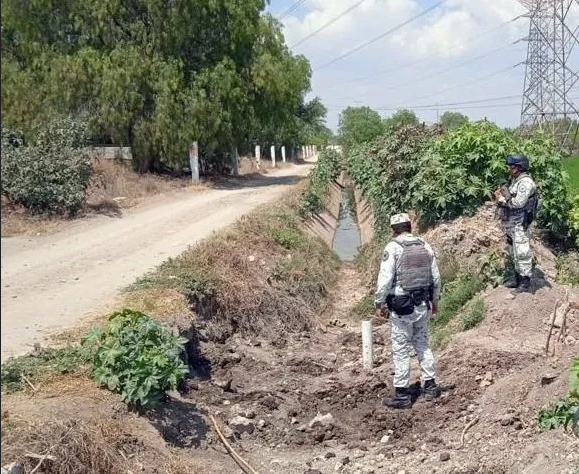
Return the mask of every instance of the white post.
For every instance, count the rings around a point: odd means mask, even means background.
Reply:
[[[362,320],[362,358],[363,366],[365,370],[372,370],[373,366],[374,359],[373,346],[373,339],[372,320],[371,319],[367,320]]]
[[[236,147],[232,147],[232,172],[233,176],[238,176],[239,172],[238,161],[238,152]]]
[[[305,159],[306,157],[305,146],[302,145],[301,148],[301,159]]]
[[[257,145],[255,147],[255,154],[256,166],[258,170],[260,170],[260,166],[261,152],[260,147],[261,146]]]
[[[195,141],[191,143],[189,150],[190,170],[191,168],[192,182],[194,183],[198,183],[200,179],[199,172],[199,166],[198,147],[198,143],[199,142]]]
[[[281,148],[282,162],[285,163],[286,161],[286,151],[285,146],[282,146]]]
[[[271,155],[272,167],[276,168],[275,167],[276,165],[275,150],[275,146],[271,146]]]

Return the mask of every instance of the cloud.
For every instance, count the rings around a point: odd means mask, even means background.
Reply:
[[[329,125],[335,128],[340,109],[345,106],[364,104],[376,108],[462,102],[509,95],[520,95],[523,87],[524,66],[511,67],[525,60],[526,43],[512,44],[528,33],[528,19],[523,18],[510,22],[525,12],[525,8],[516,0],[447,0],[442,6],[395,32],[327,67],[321,67],[333,59],[374,38],[435,4],[437,0],[364,0],[360,5],[307,40],[295,47],[294,52],[306,55],[313,66],[312,95],[320,96],[329,109]],[[304,7],[283,20],[286,42],[291,46],[308,36],[358,2],[360,0],[306,0]],[[474,118],[488,117],[503,125],[514,125],[518,121],[520,109],[518,105],[482,108],[478,107],[465,108],[464,112]],[[424,109],[417,112],[424,121],[436,120],[436,111]],[[572,17],[579,18],[579,8],[575,8]],[[512,68],[495,76],[491,73]],[[479,81],[475,80],[486,75],[490,78]],[[384,110],[383,115],[389,115],[393,111]]]

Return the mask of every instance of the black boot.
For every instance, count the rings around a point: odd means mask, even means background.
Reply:
[[[426,401],[431,401],[435,399],[440,397],[442,391],[440,387],[436,383],[434,379],[425,381],[423,391],[424,396]]]
[[[530,292],[531,288],[531,278],[527,276],[525,276],[520,278],[520,281],[518,286],[516,290],[517,293],[523,293]]]
[[[521,279],[521,278],[518,273],[513,275],[505,278],[503,282],[503,285],[507,288],[509,288],[513,289],[519,287]]]
[[[391,408],[402,409],[411,407],[412,403],[411,395],[407,388],[396,387],[394,397],[389,397],[384,399],[383,404]]]

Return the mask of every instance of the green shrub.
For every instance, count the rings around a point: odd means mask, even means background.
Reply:
[[[306,217],[321,212],[324,208],[329,191],[330,184],[339,177],[342,167],[341,154],[335,150],[329,149],[320,153],[317,161],[313,169],[310,174],[310,181],[308,187],[300,199],[298,211],[301,216]]]
[[[389,219],[392,214],[409,210],[412,206],[412,195],[410,191],[410,185],[420,166],[420,154],[432,139],[440,134],[440,130],[436,128],[428,128],[421,126],[407,126],[391,130],[369,143],[352,148],[348,156],[349,172],[356,183],[373,209],[375,220],[375,227],[379,235],[386,235],[389,231]]]
[[[95,346],[95,354],[93,364],[93,376],[100,385],[120,394],[124,402],[141,406],[151,405],[162,400],[166,396],[166,391],[174,389],[188,372],[188,368],[181,358],[186,340],[172,334],[169,330],[142,313],[130,310],[125,310],[112,314],[105,328],[94,331],[82,344],[90,346]]]
[[[38,132],[32,143],[27,143],[15,133],[2,127],[1,176],[1,193],[15,203],[21,204],[33,212],[38,213],[48,212],[69,215],[74,215],[84,207],[86,196],[86,191],[92,172],[91,162],[87,152],[80,148],[84,144],[84,127],[70,120],[52,122],[45,130]]]

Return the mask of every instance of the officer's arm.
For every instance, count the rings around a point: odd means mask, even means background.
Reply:
[[[436,255],[430,245],[426,244],[425,246],[427,250],[432,256],[431,268],[431,272],[433,280],[433,301],[436,302],[439,300],[441,291],[441,281],[440,272],[437,263]]]
[[[523,179],[518,185],[516,194],[509,199],[507,203],[508,207],[514,209],[519,209],[525,207],[530,197],[534,191],[534,187],[532,182],[527,179]]]
[[[387,245],[383,253],[378,276],[377,287],[375,297],[375,301],[376,307],[382,307],[385,303],[385,302],[393,283],[395,274],[395,256],[390,245]]]

